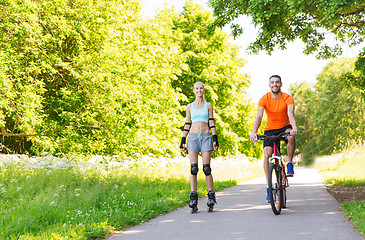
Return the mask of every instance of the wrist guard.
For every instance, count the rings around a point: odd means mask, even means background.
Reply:
[[[181,150],[183,147],[183,146],[186,142],[186,137],[182,137],[181,139],[180,148]]]
[[[213,135],[212,138],[213,136],[213,142],[215,142],[217,147],[219,146],[218,139],[217,135]]]

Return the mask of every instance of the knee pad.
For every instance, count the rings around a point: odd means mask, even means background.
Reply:
[[[197,175],[198,171],[199,171],[198,164],[192,164],[191,167],[191,174],[193,175]]]
[[[211,175],[211,171],[210,164],[204,164],[203,167],[203,171],[206,176],[207,176]]]

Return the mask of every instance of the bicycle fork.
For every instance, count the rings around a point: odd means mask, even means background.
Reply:
[[[276,171],[278,174],[279,172],[278,181],[277,185],[278,183],[277,189],[280,190],[278,189],[285,190],[283,189],[287,186],[283,186],[283,178],[285,178],[285,175],[282,174],[285,174],[285,165],[284,165],[280,156],[274,156],[270,158],[270,163],[275,165]]]

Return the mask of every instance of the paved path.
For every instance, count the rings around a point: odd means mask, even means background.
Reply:
[[[202,240],[255,239],[266,240],[281,239],[298,239],[361,240],[362,238],[344,217],[339,204],[327,191],[320,178],[319,173],[312,169],[296,168],[295,177],[289,179],[290,186],[287,191],[287,208],[282,210],[281,214],[277,216],[273,214],[270,205],[265,202],[266,187],[264,178],[257,179],[217,192],[217,204],[214,212],[208,213],[206,209],[206,197],[199,200],[199,213],[190,214],[190,209],[186,206],[170,213],[156,218],[151,221],[135,227],[131,227],[121,234],[109,237],[108,240],[166,240],[193,240],[197,239]],[[275,232],[279,228],[283,231]]]

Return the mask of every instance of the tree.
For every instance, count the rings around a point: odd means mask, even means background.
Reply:
[[[342,77],[342,81],[343,81],[360,89],[360,95],[361,93],[363,99],[365,99],[365,48],[364,51],[359,54],[355,63],[355,69],[353,72],[345,74]]]
[[[255,53],[260,50],[264,50],[270,53],[277,47],[281,49],[285,49],[287,43],[297,38],[301,39],[305,44],[304,53],[308,54],[317,53],[318,58],[330,58],[341,54],[341,46],[338,44],[331,46],[325,41],[328,36],[328,33],[332,33],[336,40],[343,43],[347,43],[351,46],[363,43],[365,35],[365,20],[364,16],[365,12],[365,1],[345,0],[336,0],[332,1],[322,0],[317,1],[301,0],[287,0],[283,1],[265,0],[238,0],[234,1],[216,0],[209,0],[210,4],[213,9],[216,19],[213,26],[222,27],[227,24],[231,23],[232,32],[235,37],[243,32],[242,27],[232,22],[241,15],[246,15],[251,17],[255,26],[260,28],[260,32],[255,41],[250,45],[249,49]]]
[[[314,118],[313,114],[315,109],[313,106],[313,103],[316,103],[318,99],[310,84],[306,82],[303,82],[298,84],[292,85],[290,87],[290,93],[295,99],[295,113],[298,130],[299,134],[296,136],[296,140],[297,144],[298,154],[302,153],[303,149],[309,141],[315,137],[317,131],[314,127]]]
[[[0,80],[2,93],[0,97],[1,112],[0,117],[4,145],[8,151],[38,153],[75,152],[97,154],[127,154],[147,152],[162,154],[174,151],[173,144],[178,141],[176,136],[180,118],[172,113],[180,111],[179,99],[185,96],[171,88],[170,79],[176,78],[184,61],[178,46],[173,41],[171,26],[166,26],[144,21],[140,14],[139,4],[137,0],[96,2],[87,0],[73,1],[38,1],[28,5],[18,1],[9,0],[1,2],[0,35]]]
[[[215,105],[216,120],[221,137],[222,149],[218,154],[259,152],[248,142],[249,122],[252,108],[247,99],[245,89],[249,81],[246,75],[239,72],[245,61],[238,57],[238,47],[229,43],[228,36],[218,29],[212,37],[204,31],[213,20],[210,13],[189,2],[181,14],[167,9],[153,19],[146,19],[141,16],[138,0],[107,0],[95,1],[91,0],[65,1],[48,0],[27,2],[12,0],[1,1],[0,36],[0,124],[2,139],[2,148],[4,152],[37,154],[50,153],[115,154],[134,155],[151,153],[157,155],[174,155],[178,153],[178,144],[181,134],[180,127],[183,123],[183,105],[192,100],[192,84],[196,81],[207,82],[207,99]]]
[[[182,93],[186,96],[186,100],[182,102],[183,106],[195,100],[192,88],[194,83],[199,81],[206,84],[206,95],[207,101],[213,103],[215,114],[215,120],[221,144],[220,153],[225,155],[230,154],[243,153],[258,157],[260,153],[258,145],[254,148],[248,137],[252,126],[252,114],[255,110],[248,100],[246,90],[249,83],[248,76],[240,71],[244,64],[244,60],[239,57],[239,48],[229,42],[229,36],[219,29],[209,36],[206,29],[214,21],[210,12],[205,10],[200,6],[190,1],[187,1],[183,11],[177,15],[170,10],[160,14],[171,15],[174,26],[174,35],[180,37],[179,44],[182,52],[186,57],[185,67],[182,70],[182,74],[172,81],[172,84],[175,89],[181,89]],[[185,116],[184,112],[181,113]]]
[[[234,21],[241,15],[250,16],[254,25],[260,29],[256,39],[248,48],[253,54],[263,50],[269,54],[273,52],[276,46],[280,49],[285,49],[288,42],[293,41],[298,38],[305,44],[304,54],[316,54],[317,58],[327,59],[336,57],[342,54],[342,45],[347,44],[351,47],[363,43],[365,38],[365,0],[320,0],[316,1],[304,0],[286,0],[282,1],[268,0],[236,0],[232,1],[220,0],[210,0],[209,2],[216,18],[214,23],[210,27],[211,32],[217,27],[222,27],[231,23],[232,32],[233,36],[237,36],[243,33],[243,28]],[[365,47],[359,56],[353,73],[348,73],[343,79],[362,91],[363,98],[365,99],[365,57]]]
[[[361,143],[365,141],[364,128],[364,111],[365,107],[362,99],[359,94],[353,94],[360,91],[359,90],[341,80],[342,76],[347,73],[352,73],[354,66],[354,59],[343,58],[329,62],[328,64],[318,76],[317,81],[313,90],[308,84],[304,83],[295,86],[291,86],[291,91],[296,101],[296,117],[301,130],[301,136],[297,137],[299,150],[303,155],[303,159],[305,163],[310,164],[313,160],[315,156],[329,154],[340,151],[353,143]]]
[[[317,142],[320,142],[319,154],[328,154],[334,151],[339,151],[350,145],[353,142],[362,141],[363,136],[361,132],[363,125],[363,108],[364,108],[360,94],[353,94],[359,92],[356,88],[346,85],[341,79],[342,75],[353,71],[354,65],[354,59],[343,58],[343,59],[334,60],[329,63],[318,76],[316,85],[315,86],[318,102],[315,106],[314,119],[314,124],[318,131]]]

